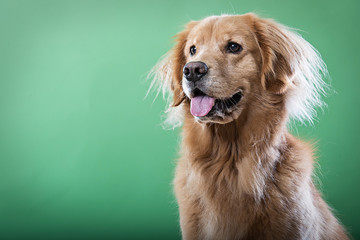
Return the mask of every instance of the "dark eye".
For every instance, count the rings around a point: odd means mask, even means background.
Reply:
[[[227,47],[227,52],[234,53],[238,53],[243,49],[242,46],[234,42],[229,42],[228,46]]]
[[[195,46],[191,46],[190,48],[190,52],[191,56],[196,54],[196,47]]]

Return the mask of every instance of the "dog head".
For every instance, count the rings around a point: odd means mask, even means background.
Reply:
[[[185,106],[185,111],[189,111],[197,122],[204,123],[219,123],[224,124],[236,120],[245,110],[251,108],[266,109],[279,105],[283,105],[286,112],[300,120],[311,120],[314,113],[314,107],[322,104],[320,97],[325,87],[321,73],[326,71],[325,66],[316,50],[307,42],[297,34],[285,27],[271,20],[262,19],[253,14],[233,16],[228,15],[208,17],[200,21],[189,22],[184,31],[177,34],[175,46],[158,66],[156,70],[160,75],[163,85],[169,86],[173,94],[171,107]]]

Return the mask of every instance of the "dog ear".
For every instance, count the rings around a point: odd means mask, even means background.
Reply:
[[[298,47],[292,38],[293,34],[285,27],[271,20],[265,19],[261,19],[253,15],[253,20],[255,31],[255,35],[257,39],[262,58],[261,83],[265,90],[278,94],[282,94],[287,90],[294,72],[293,68],[293,64],[296,63],[296,59],[299,54],[298,52]]]
[[[175,36],[176,41],[176,45],[173,48],[171,52],[171,57],[170,61],[173,75],[172,78],[171,85],[171,89],[173,92],[173,100],[172,107],[177,106],[181,104],[185,98],[185,95],[182,88],[182,79],[183,73],[182,69],[186,63],[186,59],[184,53],[184,49],[186,44],[187,36],[190,30],[190,28],[188,24],[186,28],[186,29]]]
[[[163,88],[163,93],[170,89],[172,93],[173,97],[172,102],[169,106],[174,107],[179,106],[185,99],[185,95],[183,91],[182,86],[183,68],[186,63],[186,59],[184,51],[188,35],[190,31],[198,22],[192,21],[186,25],[185,30],[184,30],[176,35],[175,36],[176,45],[166,54],[164,59],[156,66],[154,71],[157,78],[161,80],[161,84]]]

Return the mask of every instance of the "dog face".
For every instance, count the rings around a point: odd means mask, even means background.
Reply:
[[[311,120],[312,106],[321,105],[319,97],[324,84],[319,73],[322,69],[323,63],[315,49],[297,34],[292,32],[285,27],[271,20],[262,19],[253,14],[229,15],[209,17],[199,21],[190,22],[183,31],[176,35],[177,43],[157,71],[168,84],[173,93],[173,107],[184,104],[196,120],[201,123],[219,123],[223,124],[237,119],[247,108],[270,109],[274,106],[283,104],[289,107],[284,111],[302,118],[307,118]]]
[[[251,92],[252,82],[260,78],[261,55],[255,38],[249,25],[249,19],[237,16],[226,16],[222,17],[212,17],[199,22],[189,31],[183,51],[186,63],[183,68],[182,87],[183,91],[188,99],[190,99],[190,110],[193,116],[200,122],[214,122],[225,123],[233,120],[237,118],[245,106],[247,95]]]

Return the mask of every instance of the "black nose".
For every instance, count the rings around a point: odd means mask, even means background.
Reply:
[[[190,62],[185,65],[183,69],[183,73],[186,79],[189,81],[195,82],[199,80],[207,73],[208,69],[207,65],[205,63],[198,61],[200,62]]]

